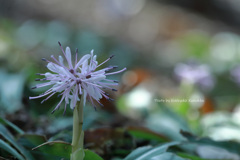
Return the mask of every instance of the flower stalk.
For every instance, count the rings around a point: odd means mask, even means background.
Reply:
[[[113,55],[106,59],[106,60],[99,64],[97,60],[97,55],[94,55],[93,50],[88,54],[84,55],[80,60],[78,57],[78,50],[76,49],[75,61],[73,60],[71,50],[67,46],[65,52],[60,42],[58,42],[64,56],[67,62],[67,64],[64,63],[64,59],[60,54],[57,60],[52,54],[50,61],[44,58],[42,60],[48,63],[46,67],[48,68],[50,72],[42,73],[37,73],[37,75],[46,77],[36,79],[36,81],[44,81],[44,83],[38,84],[31,89],[43,88],[41,87],[52,86],[48,90],[38,96],[33,97],[29,97],[29,99],[36,99],[46,97],[41,103],[45,102],[54,95],[57,94],[61,97],[61,100],[53,110],[52,113],[59,109],[62,103],[65,101],[64,114],[68,105],[73,111],[73,128],[72,147],[71,160],[84,160],[84,133],[82,129],[83,123],[83,107],[88,100],[96,110],[96,106],[104,106],[100,103],[100,99],[104,98],[112,102],[112,100],[106,90],[113,91],[117,91],[117,89],[111,87],[118,86],[118,81],[109,79],[107,78],[108,76],[120,73],[126,70],[126,68],[116,71],[112,71],[118,67],[116,66],[110,66],[103,68],[99,70],[97,68],[101,66],[113,58]]]
[[[82,130],[83,122],[83,101],[79,101],[74,109],[73,116],[73,130],[72,143],[72,147],[71,160],[83,160],[84,158],[84,131]]]

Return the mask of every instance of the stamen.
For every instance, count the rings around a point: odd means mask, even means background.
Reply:
[[[104,106],[103,104],[98,101],[100,100],[96,100],[96,101],[101,107],[105,107]]]
[[[63,115],[64,116],[66,112],[66,108],[67,104],[66,102],[65,105]]]
[[[106,81],[117,83],[118,83],[120,82],[116,80],[104,79]]]
[[[96,108],[96,106],[95,106],[91,96],[89,96],[90,99],[93,106],[95,110],[96,111],[97,111]]]
[[[61,43],[58,41],[59,46],[61,47]]]
[[[64,97],[63,95],[59,103],[58,104],[51,113],[52,114],[58,109],[64,98]]]
[[[114,99],[110,98],[106,99],[109,101],[114,101]]]
[[[111,75],[120,73],[126,70],[126,68],[123,68],[123,69],[116,72],[108,73],[104,75]]]
[[[108,58],[112,59],[115,55],[112,55]]]
[[[67,60],[67,58],[65,52],[60,42],[58,40],[59,47],[60,45],[61,50]]]
[[[40,59],[47,62],[47,59],[44,58]]]
[[[76,52],[75,61],[75,67],[77,63],[77,60],[78,48],[76,48]]]
[[[111,55],[110,57],[100,64],[96,67],[96,68],[102,65],[114,57],[114,55]]]
[[[47,78],[43,78],[43,79],[38,78],[34,80],[37,81],[43,81],[47,80]]]
[[[39,75],[44,76],[45,74],[40,73],[36,73],[36,75]]]
[[[118,68],[118,66],[110,66],[106,68],[105,72],[108,72],[114,69]]]

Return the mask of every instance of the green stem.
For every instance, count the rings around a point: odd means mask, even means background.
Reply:
[[[83,101],[80,101],[76,106],[73,113],[73,132],[72,143],[72,147],[71,160],[83,160],[84,158],[84,148],[83,144],[84,138],[84,133],[82,129],[83,121]]]

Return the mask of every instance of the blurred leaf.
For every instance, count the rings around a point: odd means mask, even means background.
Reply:
[[[13,156],[19,159],[20,160],[24,160],[24,158],[13,148],[8,144],[0,139],[0,148],[1,148],[12,155]]]
[[[0,135],[1,135],[10,143],[18,150],[21,151],[19,152],[27,158],[25,159],[31,160],[33,159],[32,155],[27,151],[20,145],[17,143],[11,133],[1,124],[0,125]]]
[[[38,146],[34,148],[34,150],[39,151],[41,151],[42,155],[42,156],[47,157],[44,159],[49,159],[47,158],[52,157],[54,159],[65,158],[69,158],[71,153],[72,147],[70,146],[72,145],[62,141],[54,141],[52,142],[47,142]]]
[[[128,151],[134,148],[134,147],[132,138],[125,129],[119,128],[115,129],[109,128],[97,128],[99,129],[89,130],[85,131],[85,141],[85,145],[89,145],[90,147],[87,148],[94,150],[97,150],[105,155],[120,154],[122,155],[123,154],[124,156],[130,152]]]
[[[168,148],[175,145],[179,145],[181,143],[179,142],[169,142],[171,143],[166,143],[162,145],[155,147],[148,146],[144,147],[142,147],[138,148],[129,154],[124,160],[145,160],[150,159],[156,156],[158,156],[167,151]]]
[[[131,160],[135,159],[145,152],[149,151],[152,147],[153,146],[143,146],[145,147],[140,147],[131,152],[124,160]]]
[[[148,160],[187,160],[183,158],[176,155],[176,154],[168,152],[164,152],[166,153],[163,153]]]
[[[71,127],[73,122],[73,121],[72,117],[60,117],[52,121],[52,123],[48,126],[47,131],[50,133],[54,133],[54,132],[62,130],[68,127]]]
[[[178,156],[179,154],[179,156],[187,159],[196,160],[211,160],[209,159],[204,159],[197,156],[191,155],[187,153],[177,153]]]
[[[170,109],[171,108],[166,106],[162,103],[158,103],[158,108],[156,108],[156,111],[149,116],[146,121],[146,126],[152,130],[158,133],[160,133],[169,138],[173,140],[183,140],[182,136],[179,134],[179,130],[182,129],[186,130],[190,130],[188,126],[188,124],[183,117],[180,116],[176,113]]]
[[[206,33],[200,32],[196,32],[196,31],[194,32],[188,32],[190,33],[183,35],[185,36],[180,39],[182,41],[180,42],[186,51],[186,53],[187,53],[191,56],[193,56],[199,58],[204,58],[205,55],[209,52],[210,42],[210,37],[205,34]]]
[[[133,136],[137,138],[140,138],[146,140],[154,140],[160,142],[165,142],[170,140],[166,137],[160,134],[150,130],[146,128],[142,127],[129,126],[127,129],[129,133]]]
[[[240,156],[234,153],[232,153],[228,151],[225,149],[218,147],[206,145],[200,145],[202,146],[198,146],[196,151],[199,156],[204,158],[213,159],[223,159],[230,160],[228,159],[235,160],[239,160],[240,158]]]
[[[48,159],[59,160],[59,158],[65,158],[69,159],[71,152],[72,147],[71,146],[70,144],[62,141],[47,141],[46,137],[42,135],[27,134],[23,134],[19,139],[19,143],[20,143],[24,146],[30,150],[32,150],[32,153],[36,159]]]
[[[95,153],[87,149],[84,150],[85,154],[84,160],[104,160],[102,158]]]
[[[42,135],[30,134],[23,134],[25,135],[21,135],[18,141],[20,142],[18,143],[20,143],[27,148],[31,149],[37,146],[46,142],[47,141],[46,137]]]
[[[25,75],[21,73],[15,74],[10,74],[8,73],[4,70],[0,70],[0,102],[2,105],[1,111],[4,111],[8,113],[12,113],[19,109],[21,107],[22,101],[22,96],[24,83],[25,79]],[[12,87],[9,87],[10,86]]]
[[[222,148],[230,152],[235,153],[239,155],[240,155],[239,149],[240,147],[240,143],[232,141],[215,141],[209,138],[200,138],[196,136],[191,134],[191,133],[184,131],[181,130],[180,132],[189,142],[198,144],[199,145],[206,145],[218,147]]]
[[[9,126],[13,129],[18,133],[20,134],[24,134],[24,131],[22,130],[14,124],[7,120],[1,117],[0,118],[0,123],[5,124],[3,125],[8,125]]]

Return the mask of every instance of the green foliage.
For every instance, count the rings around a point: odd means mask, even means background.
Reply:
[[[150,130],[146,128],[140,127],[142,128],[138,127],[130,127],[127,129],[129,133],[130,134],[134,137],[138,139],[151,140],[159,142],[164,142],[169,141],[168,138],[160,134]]]
[[[87,149],[84,150],[85,155],[84,160],[104,160],[100,157],[95,153]]]
[[[9,143],[15,148],[16,148],[17,151],[27,159],[31,160],[33,159],[32,155],[17,142],[16,141],[13,135],[1,124],[0,125],[0,135]]]
[[[22,130],[17,126],[5,119],[1,117],[0,118],[0,124],[2,124],[6,125],[10,127],[19,134],[24,134],[24,131]]]
[[[23,156],[19,153],[7,143],[0,139],[0,148],[9,153],[13,156],[19,159],[20,160],[24,160]]]
[[[232,79],[230,70],[239,64],[239,37],[234,34],[224,33],[220,38],[199,30],[192,30],[172,37],[163,43],[165,47],[146,47],[139,46],[136,53],[128,42],[119,42],[88,30],[80,30],[66,23],[58,21],[43,22],[35,19],[24,22],[18,26],[10,20],[0,19],[1,24],[0,33],[0,66],[4,68],[0,70],[0,101],[1,115],[7,119],[0,117],[0,156],[7,159],[14,158],[21,160],[57,160],[61,159],[69,160],[71,152],[71,145],[66,142],[71,142],[72,130],[72,110],[67,109],[66,115],[62,116],[62,108],[53,115],[49,114],[59,100],[57,95],[42,104],[40,99],[29,101],[27,97],[41,94],[45,89],[29,90],[37,82],[33,82],[36,77],[35,73],[42,73],[46,71],[43,62],[39,62],[43,55],[50,60],[50,54],[60,53],[60,49],[55,49],[59,40],[64,46],[77,47],[81,53],[87,53],[94,48],[100,62],[113,53],[118,58],[110,60],[112,64],[121,62],[118,67],[128,67],[129,72],[123,77],[124,86],[120,87],[120,98],[114,97],[115,102],[111,103],[103,101],[105,107],[95,112],[92,106],[85,106],[84,111],[84,121],[83,128],[87,134],[85,138],[85,149],[79,151],[80,155],[85,154],[85,160],[119,159],[130,160],[141,160],[145,159],[154,160],[162,159],[166,160],[170,159],[179,160],[186,159],[199,160],[228,159],[240,159],[239,145],[239,136],[227,141],[214,141],[209,133],[211,126],[205,126],[202,123],[207,114],[212,117],[211,113],[221,109],[228,113],[229,117],[228,122],[215,118],[218,123],[211,125],[217,127],[223,127],[231,124],[236,130],[239,128],[237,107],[239,103],[240,90],[238,84]],[[200,90],[192,83],[178,84],[172,75],[177,62],[183,63],[190,59],[194,61],[203,62],[210,68],[216,81],[214,89],[209,92]],[[188,102],[171,104],[161,103],[156,104],[150,103],[143,108],[130,108],[127,94],[139,86],[150,91],[151,96],[156,96],[178,98],[190,98],[195,92],[212,102],[206,107],[213,108],[210,112],[200,112],[205,105],[196,106]],[[154,48],[152,52],[144,54],[147,48]],[[139,73],[134,70],[143,69],[145,73]],[[173,43],[176,48],[168,48]],[[114,76],[110,79],[121,79]],[[161,62],[168,64],[163,67]],[[117,107],[117,111],[114,105],[116,101]],[[202,138],[203,134],[209,136]],[[179,133],[180,130],[188,131]],[[144,74],[150,74],[146,78]],[[83,55],[78,54],[78,58]],[[108,128],[104,126],[112,126]]]
[[[155,147],[148,146],[139,148],[135,150],[127,156],[124,160],[144,160],[149,159],[149,160],[158,156],[164,153],[166,153],[167,149],[172,146],[181,144],[178,142],[171,142],[169,143],[168,143]]]

